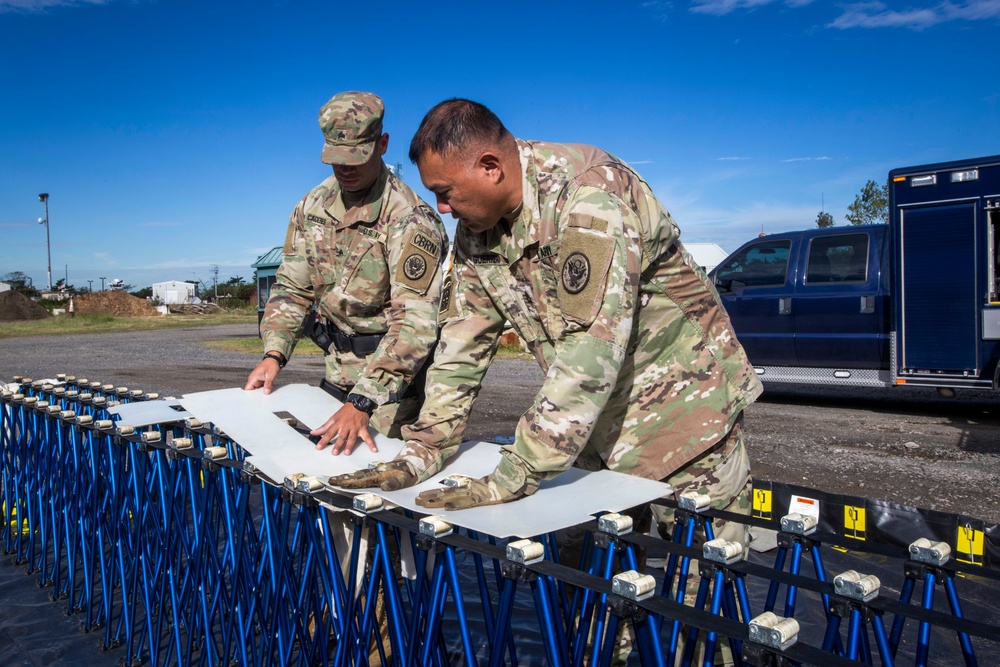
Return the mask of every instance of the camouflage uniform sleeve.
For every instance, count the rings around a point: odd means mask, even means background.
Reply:
[[[495,308],[474,267],[465,259],[461,248],[457,245],[455,263],[444,290],[441,307],[441,332],[433,363],[427,372],[426,397],[417,422],[402,428],[405,447],[397,457],[412,464],[423,481],[441,469],[443,463],[455,453],[460,442],[474,401],[480,389],[483,378],[494,356],[505,321],[504,316]]]
[[[354,390],[381,405],[398,400],[420,369],[438,338],[437,315],[441,290],[444,258],[447,254],[448,239],[440,220],[429,208],[419,207],[410,214],[402,218],[387,230],[386,248],[390,270],[390,292],[387,310],[387,331],[376,351],[369,356]]]
[[[291,214],[284,244],[282,262],[276,274],[276,281],[272,288],[261,323],[261,330],[265,345],[265,353],[278,352],[288,359],[300,334],[304,319],[309,312],[314,301],[314,291],[307,262],[304,240],[304,207],[307,200],[303,199],[295,208]]]
[[[557,288],[558,305],[563,321],[563,333],[555,342],[554,359],[532,406],[522,417],[516,429],[514,444],[504,447],[505,461],[515,461],[537,478],[551,477],[569,468],[587,443],[595,424],[610,398],[625,359],[637,306],[641,259],[638,216],[617,197],[598,188],[582,187],[568,201],[559,218],[560,273]],[[513,492],[524,479],[506,479],[505,473],[512,470],[511,465],[502,465],[497,472],[497,482]]]

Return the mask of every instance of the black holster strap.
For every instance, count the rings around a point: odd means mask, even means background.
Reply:
[[[359,357],[364,357],[373,353],[378,347],[385,334],[349,334],[342,331],[333,324],[322,320],[313,312],[305,323],[305,332],[323,352],[327,355],[333,348],[342,353],[351,352]]]
[[[338,400],[342,402],[346,402],[346,398],[350,391],[354,387],[350,387],[345,391],[341,389],[334,384],[322,379],[320,382],[319,387]]]

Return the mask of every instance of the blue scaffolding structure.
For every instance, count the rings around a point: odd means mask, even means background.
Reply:
[[[242,447],[210,424],[182,418],[136,429],[116,421],[112,406],[158,399],[155,395],[68,377],[59,385],[22,379],[0,393],[0,542],[13,561],[34,575],[68,613],[79,614],[83,631],[100,633],[102,648],[123,650],[125,664],[358,665],[516,665],[525,660],[511,626],[515,597],[530,594],[548,665],[612,665],[627,625],[633,654],[644,665],[691,664],[699,638],[711,665],[718,645],[727,644],[737,664],[894,664],[906,619],[919,622],[915,665],[928,664],[931,625],[955,632],[963,664],[977,665],[971,638],[995,643],[1000,626],[964,618],[958,598],[957,569],[935,542],[892,552],[904,577],[899,602],[879,594],[879,580],[847,572],[828,582],[820,557],[824,536],[789,519],[774,568],[747,562],[739,544],[713,539],[712,518],[754,522],[747,517],[717,512],[680,500],[672,543],[632,532],[629,517],[609,513],[582,527],[590,538],[579,568],[559,561],[559,541],[553,533],[504,541],[388,506],[371,493],[349,497],[309,478],[269,479],[248,463]],[[811,643],[795,618],[795,591],[809,591],[826,626],[817,628]],[[666,556],[666,573],[659,582],[649,574],[640,554]],[[352,530],[348,553],[337,546],[332,520],[346,518]],[[766,609],[752,610],[747,580],[768,591]],[[933,587],[944,583],[951,613],[934,609]],[[773,613],[779,584],[789,588],[784,618]],[[812,553],[817,578],[798,574],[803,552]],[[399,576],[402,553],[414,555],[414,578]],[[689,577],[698,588],[696,604],[685,604]],[[925,584],[921,604],[910,604],[919,580]],[[792,572],[783,571],[787,549],[792,548]],[[696,530],[706,535],[702,548],[692,546]],[[874,631],[877,652],[868,645],[867,625]],[[896,616],[888,636],[881,617]],[[459,577],[471,559],[475,577]]]

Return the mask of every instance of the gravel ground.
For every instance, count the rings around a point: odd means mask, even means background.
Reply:
[[[924,508],[969,515],[997,524],[1000,520],[1000,400],[995,392],[964,392],[954,399],[940,399],[933,390],[905,388],[876,390],[793,388],[768,387],[761,399],[747,410],[746,421],[752,466],[756,477],[839,493],[858,495]],[[0,381],[19,374],[37,379],[67,373],[122,386],[173,395],[242,385],[257,359],[254,355],[222,352],[198,344],[203,341],[257,336],[256,326],[249,324],[129,333],[4,339],[0,343]],[[511,434],[520,414],[529,407],[544,376],[533,361],[501,360],[491,366],[465,436],[478,439]],[[278,379],[284,383],[316,383],[324,372],[321,357],[293,357]]]

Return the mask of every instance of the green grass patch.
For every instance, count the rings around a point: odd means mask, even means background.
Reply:
[[[264,352],[264,345],[262,340],[255,337],[207,341],[200,343],[202,346],[221,351],[235,353],[262,356]],[[301,339],[295,347],[294,356],[321,356],[322,352],[310,339]]]
[[[502,345],[497,350],[496,359],[533,360],[534,356],[528,352],[524,351],[520,345],[512,344]]]
[[[68,335],[88,333],[115,333],[232,324],[256,324],[256,313],[235,313],[226,312],[207,315],[180,315],[176,314],[154,317],[130,318],[99,314],[79,314],[73,318],[65,315],[41,320],[30,320],[0,323],[0,338]]]

